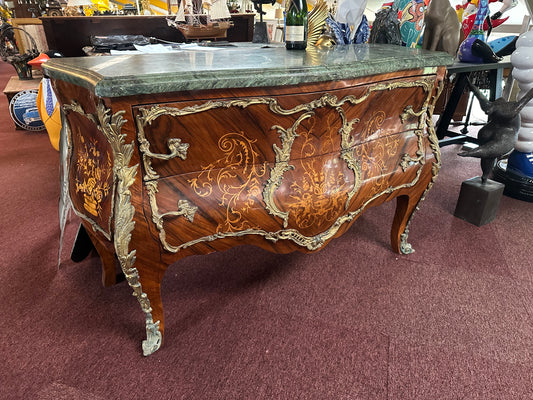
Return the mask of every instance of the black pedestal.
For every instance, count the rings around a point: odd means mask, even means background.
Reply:
[[[269,43],[269,36],[268,32],[267,23],[265,22],[256,22],[254,26],[253,43]]]
[[[481,226],[493,221],[496,216],[499,205],[505,186],[501,183],[489,179],[483,184],[480,177],[474,177],[463,182],[461,188],[454,215],[459,218],[478,226]]]

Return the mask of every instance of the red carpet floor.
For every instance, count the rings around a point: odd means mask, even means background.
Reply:
[[[14,130],[4,95],[0,102],[0,399],[59,400],[150,399],[221,399],[502,400],[533,399],[533,204],[503,197],[496,221],[480,228],[452,216],[462,181],[481,173],[477,160],[457,157],[458,146],[443,148],[443,165],[436,183],[417,213],[410,228],[410,241],[417,252],[404,257],[391,252],[388,241],[394,203],[367,211],[344,236],[316,254],[277,255],[246,246],[218,254],[184,259],[169,268],[163,283],[163,300],[167,318],[165,345],[147,359],[141,354],[141,342],[145,335],[143,314],[125,281],[111,288],[102,288],[99,260],[94,256],[75,264],[68,258],[79,220],[73,215],[68,224],[61,266],[57,267],[59,239],[58,206],[59,189],[58,154],[50,145],[46,134]],[[3,87],[14,71],[9,64],[0,63],[0,83]]]

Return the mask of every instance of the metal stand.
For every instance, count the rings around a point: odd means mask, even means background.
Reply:
[[[277,0],[252,0],[254,7],[258,13],[261,21],[255,23],[254,28],[253,40],[251,41],[254,43],[270,43],[268,28],[266,22],[263,22],[263,15],[266,14],[262,9],[262,4],[270,4],[274,5]]]
[[[256,22],[254,25],[253,43],[270,43],[267,25],[267,23],[265,22],[259,21],[261,22]]]
[[[268,43],[270,42],[269,38],[268,29],[266,22],[263,22],[263,16],[265,13],[262,9],[262,5],[265,0],[253,0],[254,6],[258,12],[260,17],[260,21],[255,23],[254,28],[253,40],[251,41],[254,43]],[[267,2],[270,3],[270,0]]]

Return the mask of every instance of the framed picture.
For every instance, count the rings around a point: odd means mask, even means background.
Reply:
[[[14,29],[14,33],[18,48],[21,54],[25,53],[30,50],[35,45],[40,53],[41,52],[48,50],[48,46],[41,20],[37,18],[13,18],[11,21],[13,27],[18,29]],[[32,38],[35,43],[34,45],[32,42]],[[19,29],[25,30],[23,32]]]

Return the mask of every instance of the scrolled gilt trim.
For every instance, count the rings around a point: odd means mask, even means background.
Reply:
[[[433,123],[433,114],[435,107],[436,101],[440,96],[444,88],[444,81],[445,80],[441,79],[438,86],[434,97],[429,106],[428,115],[428,139],[436,160],[434,164],[432,184],[433,183],[440,169],[441,165],[441,160],[440,147],[439,143]]]
[[[137,115],[136,119],[138,131],[139,148],[143,156],[143,162],[146,172],[143,180],[151,180],[159,178],[159,176],[151,166],[151,159],[154,158],[162,160],[169,160],[178,157],[185,161],[187,155],[187,151],[189,147],[189,143],[182,143],[181,138],[170,138],[167,142],[167,146],[170,152],[169,154],[165,154],[153,153],[150,149],[150,144],[145,135],[144,130],[144,126],[151,123],[155,117],[161,115],[161,110],[159,106],[155,106],[148,110],[144,108],[140,108],[140,114]]]
[[[419,117],[423,114],[427,112],[427,105],[425,104],[419,112],[414,111],[412,106],[408,105],[404,110],[400,116],[400,118],[403,124],[407,120],[408,116],[412,116]]]
[[[425,118],[419,120],[419,128],[421,129],[426,128],[428,133],[427,138],[431,149],[435,159],[432,166],[432,177],[416,206],[415,211],[419,209],[419,205],[425,198],[427,194],[433,185],[440,169],[441,161],[440,148],[433,123],[433,114],[436,102],[443,90],[444,86],[444,81],[442,78],[438,83],[436,90],[431,90],[436,94],[431,97],[431,91],[428,95],[423,107],[426,111]],[[400,237],[400,250],[402,254],[409,254],[415,252],[411,245],[407,242],[408,238],[409,229],[414,213],[413,212],[406,225],[404,232]],[[419,141],[422,141],[422,135],[419,135]],[[432,89],[435,87],[433,82]]]
[[[270,178],[266,182],[263,192],[263,200],[265,201],[267,212],[283,220],[283,227],[287,227],[289,214],[288,212],[283,212],[274,204],[274,191],[278,189],[282,182],[284,173],[291,169],[294,169],[294,166],[289,164],[290,156],[293,143],[298,136],[296,130],[302,121],[314,115],[313,111],[308,111],[300,116],[288,130],[276,125],[271,128],[276,129],[280,136],[282,144],[281,149],[274,143],[273,148],[276,155],[276,162],[274,166],[271,170]]]
[[[428,109],[426,103],[418,113],[414,111],[411,105],[406,107],[400,117],[403,124],[407,120],[408,116],[413,116],[418,118],[418,123],[417,130],[415,130],[419,143],[417,152],[416,153],[416,157],[413,157],[408,154],[404,154],[400,163],[401,168],[405,172],[409,166],[418,163],[423,163],[425,159],[425,154],[423,151],[423,135],[425,122],[425,118],[421,118],[427,113]]]
[[[240,107],[245,108],[251,105],[266,104],[271,112],[281,115],[290,115],[302,112],[306,116],[316,108],[327,106],[334,107],[342,118],[343,125],[339,132],[341,136],[341,157],[355,175],[354,186],[347,196],[346,209],[361,184],[361,167],[351,152],[352,140],[350,134],[352,125],[359,120],[347,121],[341,107],[347,103],[354,105],[364,102],[373,92],[402,88],[421,87],[428,95],[420,111],[415,112],[409,106],[399,118],[404,118],[408,115],[418,116],[419,122],[415,133],[418,138],[418,149],[415,157],[404,155],[405,162],[424,164],[423,134],[432,90],[434,86],[434,78],[422,78],[414,81],[399,81],[376,84],[368,87],[361,96],[349,95],[339,100],[334,95],[326,94],[311,102],[298,105],[290,109],[285,109],[280,106],[275,98],[254,98],[212,101],[182,108],[169,107],[157,105],[147,109],[140,108],[142,115],[137,115],[139,132],[143,132],[144,127],[162,115],[181,116],[203,112],[218,108]],[[317,235],[308,237],[293,229],[283,229],[276,232],[269,232],[259,229],[247,229],[240,231],[219,232],[190,241],[177,246],[167,243],[164,227],[163,214],[159,214],[155,196],[157,189],[156,181],[147,185],[153,219],[160,233],[160,240],[165,250],[175,253],[201,242],[208,242],[228,237],[238,237],[248,235],[259,235],[270,241],[289,240],[310,250],[316,250],[336,234],[341,225],[352,220],[373,201],[384,194],[414,186],[419,180],[422,169],[419,167],[412,181],[395,187],[390,187],[375,195],[356,210],[339,217],[328,230]],[[277,160],[263,191],[263,198],[268,212],[282,219],[284,228],[286,228],[289,214],[278,209],[273,200],[273,194],[280,185],[284,173],[292,168],[288,156],[295,137],[294,124],[292,128],[286,129],[274,125],[273,129],[278,129],[283,146],[272,145]],[[145,170],[154,172],[148,179],[157,176],[150,165],[150,157],[145,157]],[[410,247],[407,242],[407,228],[402,236],[403,249],[407,252]],[[183,211],[177,210],[171,216],[186,215]],[[143,152],[143,158],[148,154]]]
[[[131,193],[129,189],[135,180],[138,164],[129,166],[134,149],[134,143],[125,144],[125,134],[121,133],[122,126],[127,122],[123,117],[125,111],[121,110],[110,116],[102,101],[96,105],[96,115],[85,113],[80,105],[75,102],[64,108],[80,113],[96,124],[99,130],[105,135],[112,149],[114,161],[113,166],[113,171],[116,183],[116,198],[114,214],[114,235],[113,239],[116,254],[125,277],[146,316],[146,325],[147,339],[142,342],[143,353],[145,356],[151,354],[160,347],[162,336],[159,330],[159,321],[154,322],[151,313],[152,309],[147,295],[143,292],[138,271],[134,266],[136,259],[136,250],[129,250],[129,244],[131,240],[131,234],[135,225],[134,217],[135,209],[131,202]]]
[[[154,158],[162,160],[169,160],[173,158],[178,157],[185,160],[187,155],[187,151],[189,147],[189,143],[182,143],[180,138],[172,138],[167,141],[167,145],[170,151],[170,154],[164,154],[152,153],[149,149],[149,142],[144,138],[140,143],[139,147],[147,157]]]
[[[166,237],[164,229],[160,230],[160,238],[165,249],[170,252],[175,253],[202,242],[211,242],[220,239],[231,237],[240,237],[248,235],[256,235],[261,236],[272,242],[276,242],[282,240],[289,240],[311,251],[320,249],[329,239],[333,238],[343,224],[350,222],[356,218],[370,204],[376,199],[384,194],[393,192],[402,189],[414,186],[418,182],[422,170],[418,168],[415,178],[410,182],[394,187],[389,187],[384,191],[376,194],[362,205],[359,209],[341,216],[333,223],[331,227],[319,234],[312,236],[307,236],[295,229],[284,229],[274,232],[270,232],[260,229],[248,229],[236,232],[219,232],[184,243],[178,246],[173,246],[163,239]],[[407,236],[404,237],[406,242]]]
[[[173,212],[161,213],[160,214],[156,199],[156,194],[158,190],[157,185],[157,181],[147,181],[145,183],[152,212],[152,220],[156,226],[160,233],[160,239],[162,243],[166,243],[166,233],[163,226],[165,216],[166,217],[176,217],[183,216],[192,223],[194,219],[194,216],[198,209],[198,207],[190,204],[188,201],[181,199],[177,201],[178,210]]]
[[[361,175],[362,169],[360,163],[353,157],[353,146],[356,144],[350,134],[354,124],[360,122],[358,118],[348,121],[345,113],[341,107],[337,107],[337,111],[341,117],[342,125],[340,129],[341,141],[341,157],[346,163],[349,169],[351,169],[354,174],[354,184],[351,190],[348,194],[345,204],[345,209],[348,209],[351,200],[355,194],[359,189],[361,185]]]
[[[407,226],[404,231],[405,232],[400,235],[400,250],[401,254],[411,254],[415,251],[410,243],[408,243],[409,226]]]
[[[151,354],[160,347],[162,336],[159,330],[159,321],[154,322],[151,313],[152,309],[148,297],[142,290],[142,286],[139,280],[138,270],[134,267],[136,250],[129,251],[130,236],[135,224],[134,219],[135,209],[131,202],[131,193],[129,189],[135,180],[138,164],[130,167],[129,165],[134,149],[134,142],[126,144],[124,139],[126,135],[121,133],[121,128],[126,122],[122,116],[126,112],[122,110],[109,117],[109,110],[104,107],[103,102],[98,103],[97,112],[103,131],[112,147],[115,161],[114,169],[117,180],[117,200],[115,216],[115,232],[114,241],[117,256],[124,274],[138,301],[146,315],[146,325],[147,339],[142,342],[143,353],[145,356]]]

